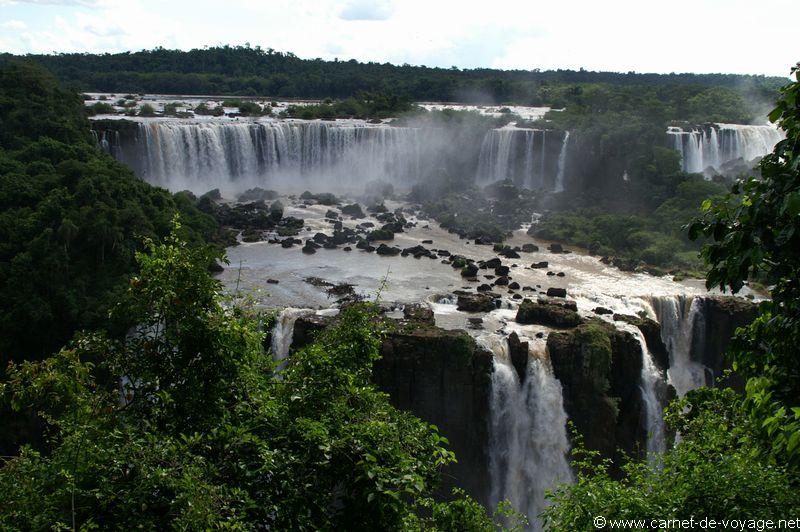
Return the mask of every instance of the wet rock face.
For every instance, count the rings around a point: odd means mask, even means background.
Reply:
[[[481,502],[488,502],[488,448],[489,404],[491,389],[492,355],[477,346],[472,338],[464,331],[445,330],[419,321],[400,321],[395,331],[388,334],[381,345],[381,358],[373,365],[373,382],[388,394],[393,405],[437,426],[441,435],[450,441],[448,448],[457,454],[458,462],[447,467],[443,472],[443,482],[439,494],[443,497],[449,495],[452,488],[458,486]],[[333,319],[313,315],[300,317],[295,324],[292,348],[299,348],[311,342],[316,334],[330,324]]]
[[[524,382],[527,372],[527,368],[529,349],[529,342],[522,342],[516,332],[512,332],[507,339],[509,351],[509,355],[513,365],[519,377],[520,383]]]
[[[749,300],[737,297],[716,296],[704,298],[704,326],[702,331],[694,330],[695,341],[699,338],[705,340],[704,345],[692,347],[692,357],[710,370],[709,382],[713,383],[722,376],[727,369],[731,369],[731,362],[725,355],[731,340],[737,328],[749,325],[756,318],[758,308],[756,304]],[[722,380],[721,386],[729,386],[740,391],[744,391],[744,382],[738,375],[734,374]]]
[[[562,384],[565,410],[583,438],[587,448],[597,450],[605,457],[614,459],[616,465],[622,463],[621,451],[633,456],[641,456],[646,446],[647,433],[643,420],[643,404],[639,387],[642,365],[640,345],[631,334],[616,329],[609,324],[596,320],[566,331],[552,333],[548,336],[547,347],[555,375]]]
[[[623,321],[638,327],[644,336],[647,347],[660,370],[665,371],[669,366],[669,355],[666,347],[661,337],[661,328],[660,324],[650,319],[637,316],[618,314],[614,314],[612,318],[616,321]]]
[[[489,312],[496,309],[496,305],[493,296],[484,291],[474,293],[462,291],[458,291],[456,294],[458,298],[457,301],[457,309],[461,311],[470,312]]]
[[[526,299],[520,304],[515,318],[518,323],[527,324],[536,324],[562,328],[578,326],[583,321],[576,311],[575,301],[567,301],[559,303],[552,300],[540,299],[536,302]]]

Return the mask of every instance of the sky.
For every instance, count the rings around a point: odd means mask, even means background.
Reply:
[[[161,47],[187,49],[224,44],[257,46],[291,52],[302,58],[345,59],[443,67],[521,69],[575,69],[650,72],[718,72],[788,76],[791,66],[800,61],[800,39],[796,28],[800,15],[800,0],[493,0],[227,0],[220,2],[201,0],[0,0],[0,51],[15,53],[94,52],[121,52]]]

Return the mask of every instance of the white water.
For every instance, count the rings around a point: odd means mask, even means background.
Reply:
[[[673,386],[680,398],[689,391],[706,385],[705,367],[692,358],[693,345],[703,346],[706,340],[702,336],[705,330],[703,306],[703,300],[699,297],[690,297],[679,295],[652,298],[651,303],[661,326],[661,336],[669,353],[670,361],[668,372],[668,380]]]
[[[293,308],[289,307],[282,310],[278,316],[273,329],[271,343],[273,359],[277,362],[284,361],[288,355],[293,338],[294,325],[297,319],[302,316],[313,314],[315,310],[309,309]]]
[[[536,190],[550,191],[558,188],[559,173],[563,186],[563,174],[562,169],[565,163],[568,133],[561,139],[558,160],[548,160],[548,136],[545,130],[520,129],[512,127],[506,127],[487,131],[482,143],[478,163],[477,182],[489,182],[511,178],[517,185]]]
[[[567,151],[570,133],[566,130],[558,160],[558,165],[554,192],[564,192],[564,178],[566,163]]]
[[[687,172],[703,172],[706,168],[711,167],[718,170],[725,163],[740,158],[748,162],[772,151],[776,143],[783,139],[783,132],[772,126],[759,126],[732,124],[713,124],[707,127],[695,128],[687,131],[677,127],[669,127],[667,133],[671,138],[673,147],[681,154],[683,170]]]
[[[509,357],[506,337],[488,334],[479,337],[478,342],[494,354],[490,411],[490,507],[494,507],[502,500],[509,500],[514,508],[528,517],[531,530],[541,530],[541,523],[537,517],[546,506],[545,491],[562,483],[572,481],[572,475],[568,464],[569,442],[566,431],[567,416],[564,410],[561,386],[553,374],[549,360],[544,353],[529,353],[527,375],[522,385]]]
[[[658,456],[666,450],[665,427],[663,417],[665,385],[662,374],[658,369],[648,348],[643,334],[638,327],[622,322],[616,322],[617,327],[632,334],[640,345],[642,356],[642,366],[640,388],[645,406],[645,426],[647,430],[647,452],[648,460],[652,463],[658,462]]]

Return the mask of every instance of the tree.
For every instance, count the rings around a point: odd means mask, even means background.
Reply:
[[[730,353],[734,362],[734,369],[747,379],[747,400],[752,416],[760,423],[762,438],[772,449],[777,460],[800,467],[800,352],[797,348],[800,343],[800,71],[796,66],[792,71],[796,81],[781,89],[782,96],[768,117],[785,131],[786,137],[760,163],[762,179],[751,178],[737,182],[730,196],[719,202],[708,200],[703,204],[704,215],[689,226],[690,237],[695,238],[702,234],[711,239],[701,252],[710,267],[706,284],[737,292],[751,279],[757,279],[770,287],[771,300],[761,302],[759,316],[750,326],[738,331]]]

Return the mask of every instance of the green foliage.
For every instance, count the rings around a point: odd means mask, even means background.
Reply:
[[[135,269],[134,252],[141,247],[141,237],[163,237],[169,230],[171,217],[178,211],[185,213],[185,233],[193,241],[213,237],[217,230],[215,222],[188,203],[174,200],[170,194],[134,178],[131,171],[100,151],[91,138],[80,98],[59,88],[51,77],[37,67],[24,63],[6,63],[0,70],[0,203],[0,372],[10,359],[40,358],[61,346],[80,328],[108,325],[108,312],[128,277]]]
[[[191,247],[174,233],[162,245],[149,241],[147,253],[137,254],[141,274],[133,279],[118,312],[137,317],[140,327],[124,341],[111,341],[98,334],[80,336],[72,345],[43,362],[12,365],[1,392],[16,409],[33,408],[41,411],[49,433],[48,449],[39,453],[27,447],[0,467],[0,527],[30,529],[56,528],[195,529],[320,529],[495,530],[493,520],[478,503],[457,492],[451,502],[432,502],[431,495],[438,483],[439,468],[455,459],[434,427],[392,407],[387,397],[370,383],[372,363],[379,357],[381,327],[375,306],[363,304],[344,309],[336,326],[325,331],[313,344],[292,355],[286,368],[276,375],[271,358],[261,347],[260,323],[238,308],[223,307],[217,294],[220,286],[209,277],[203,265],[211,250]]]
[[[373,93],[361,92],[357,96],[334,102],[325,102],[320,104],[306,105],[292,105],[286,110],[287,116],[294,118],[309,119],[356,118],[367,119],[377,119],[395,117],[414,108],[407,98],[401,98],[393,94],[385,93]]]
[[[617,527],[628,530],[652,530],[651,519],[742,519],[778,519],[796,515],[800,507],[795,490],[797,478],[784,468],[773,463],[765,456],[753,434],[757,429],[749,419],[741,401],[732,390],[701,389],[690,393],[683,400],[674,402],[669,409],[666,420],[681,433],[681,439],[672,450],[667,451],[658,465],[631,462],[623,466],[623,479],[617,480],[610,475],[611,465],[608,460],[600,460],[598,453],[585,450],[580,443],[573,449],[574,463],[579,474],[574,485],[559,487],[552,495],[553,504],[544,511],[544,523],[552,530],[595,530],[593,518],[645,520],[644,526]]]
[[[686,222],[699,213],[701,205],[707,199],[722,196],[727,189],[724,185],[687,174],[680,174],[679,179],[665,187],[659,197],[667,198],[651,212],[626,214],[609,212],[603,207],[587,208],[556,212],[546,215],[531,231],[538,237],[579,246],[601,255],[618,257],[635,265],[640,262],[664,268],[697,271],[703,265],[698,255],[699,245],[688,239],[683,228]],[[659,188],[653,185],[654,195]]]
[[[765,444],[771,447],[778,461],[800,467],[800,356],[797,347],[800,340],[800,192],[800,70],[794,68],[795,81],[782,89],[782,96],[769,118],[785,131],[786,139],[778,143],[773,152],[763,158],[760,165],[762,179],[750,178],[735,183],[731,195],[719,201],[706,201],[703,205],[704,214],[688,227],[691,239],[703,234],[711,240],[703,249],[703,256],[710,267],[706,284],[737,292],[751,278],[757,278],[770,288],[772,300],[762,302],[758,318],[750,326],[738,331],[730,352],[736,371],[747,379],[747,403],[754,419],[759,424]]]
[[[152,117],[156,114],[155,109],[151,104],[146,103],[140,106],[138,111],[138,115],[144,117]]]

